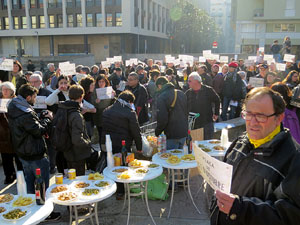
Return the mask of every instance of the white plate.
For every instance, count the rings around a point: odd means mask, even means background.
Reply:
[[[171,163],[166,160],[166,162],[170,165],[175,166],[180,164],[182,160],[178,163],[174,164]]]
[[[36,201],[35,196],[34,194],[29,194],[25,195],[16,195],[15,194],[14,199],[11,203],[11,206],[14,208],[23,208],[21,209],[25,208],[30,207],[34,205],[35,205]],[[30,197],[32,199],[32,203],[28,205],[24,206],[15,206],[13,205],[14,203],[20,196],[25,197]]]
[[[101,194],[101,189],[100,188],[90,187],[91,188],[86,188],[81,191],[80,194],[79,198],[81,199],[92,198],[96,197]],[[98,189],[99,190],[98,194],[93,194],[89,196],[87,195],[83,195],[83,193],[85,189]]]
[[[78,197],[78,193],[72,192],[73,191],[68,191],[66,192],[61,192],[60,194],[56,195],[56,200],[60,202],[65,203],[71,202],[77,199]],[[77,196],[73,199],[64,201],[60,200],[59,201],[59,197],[62,193],[63,195],[65,193],[72,193],[76,195]]]
[[[1,204],[5,204],[12,203],[10,202],[14,200],[14,195],[9,193],[8,194],[12,196],[12,199],[9,201],[0,203]],[[0,196],[1,197],[5,195],[5,194],[1,195]]]
[[[190,160],[192,161],[188,160],[181,160],[182,162],[189,163],[193,163],[197,161],[195,160]]]
[[[31,212],[31,211],[27,209],[21,208],[17,207],[19,208],[14,208],[9,210],[5,213],[1,214],[3,220],[11,222],[15,222],[23,219],[28,216]],[[17,210],[15,209],[19,209],[23,211],[27,211],[26,215],[18,219],[6,219],[4,216],[4,214],[8,213],[13,210]]]
[[[50,194],[52,195],[56,195],[61,193],[64,192],[68,191],[70,189],[68,185],[66,184],[57,184],[53,185],[53,187],[51,188]],[[51,192],[51,191],[55,188],[59,186],[63,186],[67,188],[68,189],[60,192],[52,193]]]
[[[105,179],[104,179],[100,181],[96,181],[94,184],[94,186],[95,188],[104,189],[108,188],[113,184],[112,181]],[[96,184],[100,183],[101,182],[108,182],[109,184],[109,185],[101,187],[96,186]]]
[[[134,170],[135,175],[140,176],[145,176],[150,172],[149,169],[145,168],[138,168]],[[145,173],[138,173],[137,171],[141,169],[144,170],[148,171]]]
[[[4,203],[2,204],[0,204],[0,208],[1,207],[5,208],[5,211],[1,213],[0,211],[0,215],[4,213],[6,213],[11,209],[9,205]]]
[[[115,172],[116,169],[123,169],[121,168],[127,169],[128,172],[129,171],[129,167],[122,166],[116,167],[115,167],[110,171],[114,174],[120,174],[126,171],[121,172]]]
[[[75,191],[80,191],[86,188],[91,188],[93,183],[89,180],[81,180],[77,181],[73,181],[71,185],[71,188]],[[89,184],[89,186],[81,188],[76,187],[77,183],[78,184],[83,182],[87,184]]]
[[[151,163],[145,168],[152,169],[159,169],[160,167],[160,165],[156,163]],[[156,167],[149,167],[149,165],[151,165],[152,164],[159,165]]]
[[[175,155],[179,155],[183,154],[183,150],[179,149],[171,149],[173,150],[168,150],[167,152],[172,154]],[[172,152],[174,151],[177,150],[181,152]]]
[[[162,157],[160,156],[165,153],[162,153],[159,155],[160,159],[167,160],[169,158],[167,157],[168,158]],[[172,155],[171,152],[170,154]],[[169,153],[169,152],[168,151],[168,153]]]

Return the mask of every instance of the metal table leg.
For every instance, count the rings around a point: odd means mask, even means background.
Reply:
[[[73,206],[75,214],[75,224],[78,225],[78,214],[77,207],[75,206]]]
[[[72,225],[72,221],[73,217],[72,213],[73,207],[72,206],[68,206],[69,208],[69,212],[70,216],[69,214],[70,221],[69,219],[69,225]]]
[[[127,225],[129,225],[130,213],[130,190],[129,183],[126,183],[128,195],[128,212]]]
[[[188,169],[188,180],[187,178],[188,184],[188,191],[192,202],[198,213],[201,214],[200,210],[199,210],[194,201],[191,193],[190,186],[190,169]]]
[[[96,225],[99,225],[98,212],[98,202],[96,202],[94,206],[95,207],[94,210],[95,215]]]
[[[169,219],[171,212],[173,202],[174,190],[175,183],[174,174],[174,169],[171,169],[172,175],[172,189],[171,198],[170,207],[168,215],[167,219],[168,218]]]
[[[150,210],[148,202],[148,193],[147,195],[148,191],[147,193],[148,185],[148,181],[146,181],[145,188],[145,194],[144,192],[145,196],[145,199],[148,212],[151,218],[154,225],[156,225],[156,224]]]

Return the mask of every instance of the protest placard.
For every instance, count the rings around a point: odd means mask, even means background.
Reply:
[[[131,58],[130,57],[131,65],[134,64],[134,65],[138,65],[138,59],[136,58]]]
[[[167,57],[165,59],[167,64],[168,63],[173,63],[173,65],[175,61],[175,57]]]
[[[7,109],[8,103],[11,99],[5,99],[1,98],[3,99],[0,98],[0,112],[3,113],[7,113]]]
[[[163,60],[154,60],[155,65],[156,64],[158,64],[162,65],[163,64]]]
[[[47,106],[45,102],[46,96],[37,96],[36,99],[36,101],[33,107],[35,109],[47,109]]]
[[[13,71],[13,59],[9,59],[1,58],[2,60],[0,63],[0,70],[9,71]]]
[[[271,55],[265,54],[264,56],[264,60],[267,61],[272,61],[273,59],[273,55]]]
[[[248,60],[253,60],[255,63],[257,60],[257,56],[248,56]]]
[[[264,48],[265,47],[259,47],[259,50],[257,50],[261,53],[265,51]]]
[[[233,171],[232,165],[230,165],[212,157],[208,154],[202,150],[194,143],[193,142],[193,147],[198,167],[198,170],[200,174],[207,183],[215,190],[219,190],[228,194],[230,193],[231,189],[232,173],[232,169]]]
[[[279,71],[285,71],[286,69],[286,64],[282,63],[276,63],[276,69]]]
[[[202,56],[199,57],[199,62],[201,63],[205,63],[206,62],[206,58]]]
[[[132,65],[130,60],[125,60],[125,66],[127,67]]]
[[[113,90],[111,86],[103,88],[97,88],[96,90],[97,98],[101,100],[106,99],[112,99],[113,97]]]
[[[117,90],[122,91],[124,91],[126,86],[126,82],[124,81],[120,81],[119,86],[117,89]]]
[[[229,59],[229,57],[227,56],[220,56],[220,62],[223,63],[228,63]]]
[[[211,55],[211,50],[203,50],[203,57],[207,58],[205,57]]]
[[[72,75],[76,74],[75,65],[75,63],[71,63],[67,61],[68,62],[59,63],[59,65],[60,73],[64,75]]]
[[[110,64],[114,64],[115,61],[114,58],[106,58],[106,61],[110,63]]]
[[[254,60],[245,60],[244,63],[246,67],[247,65],[247,67],[255,64]]]
[[[287,62],[291,62],[294,63],[295,59],[295,55],[287,54],[285,54],[284,57],[283,61]]]
[[[122,62],[122,56],[114,56],[113,59],[114,57],[114,62]]]
[[[249,84],[253,87],[263,87],[264,85],[264,80],[265,79],[261,78],[250,77],[249,82]]]

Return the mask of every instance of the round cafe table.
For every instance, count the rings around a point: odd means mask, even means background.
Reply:
[[[157,225],[156,224],[150,210],[148,202],[148,181],[154,179],[158,177],[162,174],[163,170],[161,166],[160,166],[156,168],[149,168],[149,172],[143,175],[144,176],[134,174],[134,169],[127,167],[128,169],[128,173],[130,174],[130,178],[128,179],[118,179],[117,174],[112,172],[115,169],[119,167],[108,168],[107,166],[102,173],[109,178],[115,181],[120,183],[124,183],[125,187],[125,196],[123,210],[126,202],[126,197],[128,200],[128,210],[127,225],[129,225],[130,213],[130,197],[139,196],[145,197],[146,207],[153,224]],[[141,183],[140,187],[141,187],[142,192],[138,194],[130,193],[130,183]],[[142,162],[142,166],[146,168],[150,163],[152,162],[143,160],[138,160]],[[142,182],[145,182],[145,186],[142,185]]]
[[[168,169],[168,173],[170,169],[171,170],[172,182],[172,188],[170,206],[170,207],[167,219],[168,218],[169,218],[171,214],[171,211],[173,202],[174,190],[175,182],[183,182],[187,181],[188,191],[189,195],[194,206],[199,214],[201,214],[200,210],[198,208],[195,203],[191,193],[190,186],[190,169],[198,167],[196,161],[188,162],[184,162],[182,161],[178,164],[174,165],[167,163],[168,162],[164,159],[160,158],[160,154],[159,153],[155,153],[157,154],[153,155],[152,160],[155,163],[159,164],[163,167]],[[175,170],[188,170],[188,174],[187,178],[179,179],[175,179]],[[184,154],[173,154],[176,155],[180,158]],[[184,175],[184,173],[176,173],[176,175]],[[167,152],[173,151],[171,150],[167,150]]]
[[[69,206],[70,208],[70,225],[72,224],[73,217],[75,220],[76,225],[78,224],[78,219],[83,219],[90,218],[92,224],[94,224],[93,220],[93,216],[95,217],[96,223],[98,225],[99,225],[98,214],[98,202],[99,202],[108,198],[113,195],[116,191],[116,186],[115,182],[106,177],[105,176],[103,180],[109,181],[111,185],[105,188],[99,188],[95,186],[87,187],[88,188],[96,188],[100,189],[100,194],[95,195],[93,196],[89,196],[85,198],[83,197],[79,197],[72,201],[68,201],[64,202],[57,199],[58,194],[52,194],[50,193],[52,189],[53,188],[58,185],[54,184],[52,185],[47,189],[46,194],[47,201],[49,199],[51,199],[55,204]],[[72,187],[72,183],[74,182],[81,181],[85,181],[93,183],[102,181],[100,180],[88,180],[88,176],[80,176],[73,180],[65,179],[63,179],[63,185],[68,185],[69,189],[68,191],[76,192],[79,196],[79,191]],[[78,214],[77,207],[82,205],[90,205],[89,208],[89,214],[85,216],[78,216]],[[73,214],[74,211],[75,217]],[[93,213],[92,211],[93,208]]]
[[[43,221],[50,215],[53,210],[53,202],[50,200],[46,200],[44,205],[36,205],[35,203],[31,206],[27,207],[21,207],[26,210],[30,211],[29,215],[19,220],[10,222],[4,220],[1,215],[0,221],[0,224],[4,224],[23,225],[34,225],[38,224]],[[10,204],[5,203],[0,205],[6,205],[9,207],[8,210],[9,211],[20,207],[14,207]],[[29,194],[25,196],[31,196],[34,200],[35,201],[35,195],[33,194]],[[17,200],[15,199],[19,196],[15,196],[14,200]],[[6,213],[5,211],[4,214]]]

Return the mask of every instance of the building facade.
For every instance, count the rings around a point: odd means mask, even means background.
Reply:
[[[88,54],[94,54],[96,62],[99,62],[107,57],[129,53],[152,53],[168,51],[168,38],[169,10],[172,5],[172,0],[0,0],[0,55],[8,57],[16,55],[41,56],[75,55]]]
[[[255,0],[251,1],[245,0],[232,0],[232,25],[234,26],[235,34],[235,53],[242,53],[255,54],[257,47],[265,47],[265,52],[269,53],[270,46],[274,40],[278,40],[282,45],[284,37],[288,36],[291,38],[292,46],[292,53],[299,56],[300,48],[300,1],[296,0]]]

